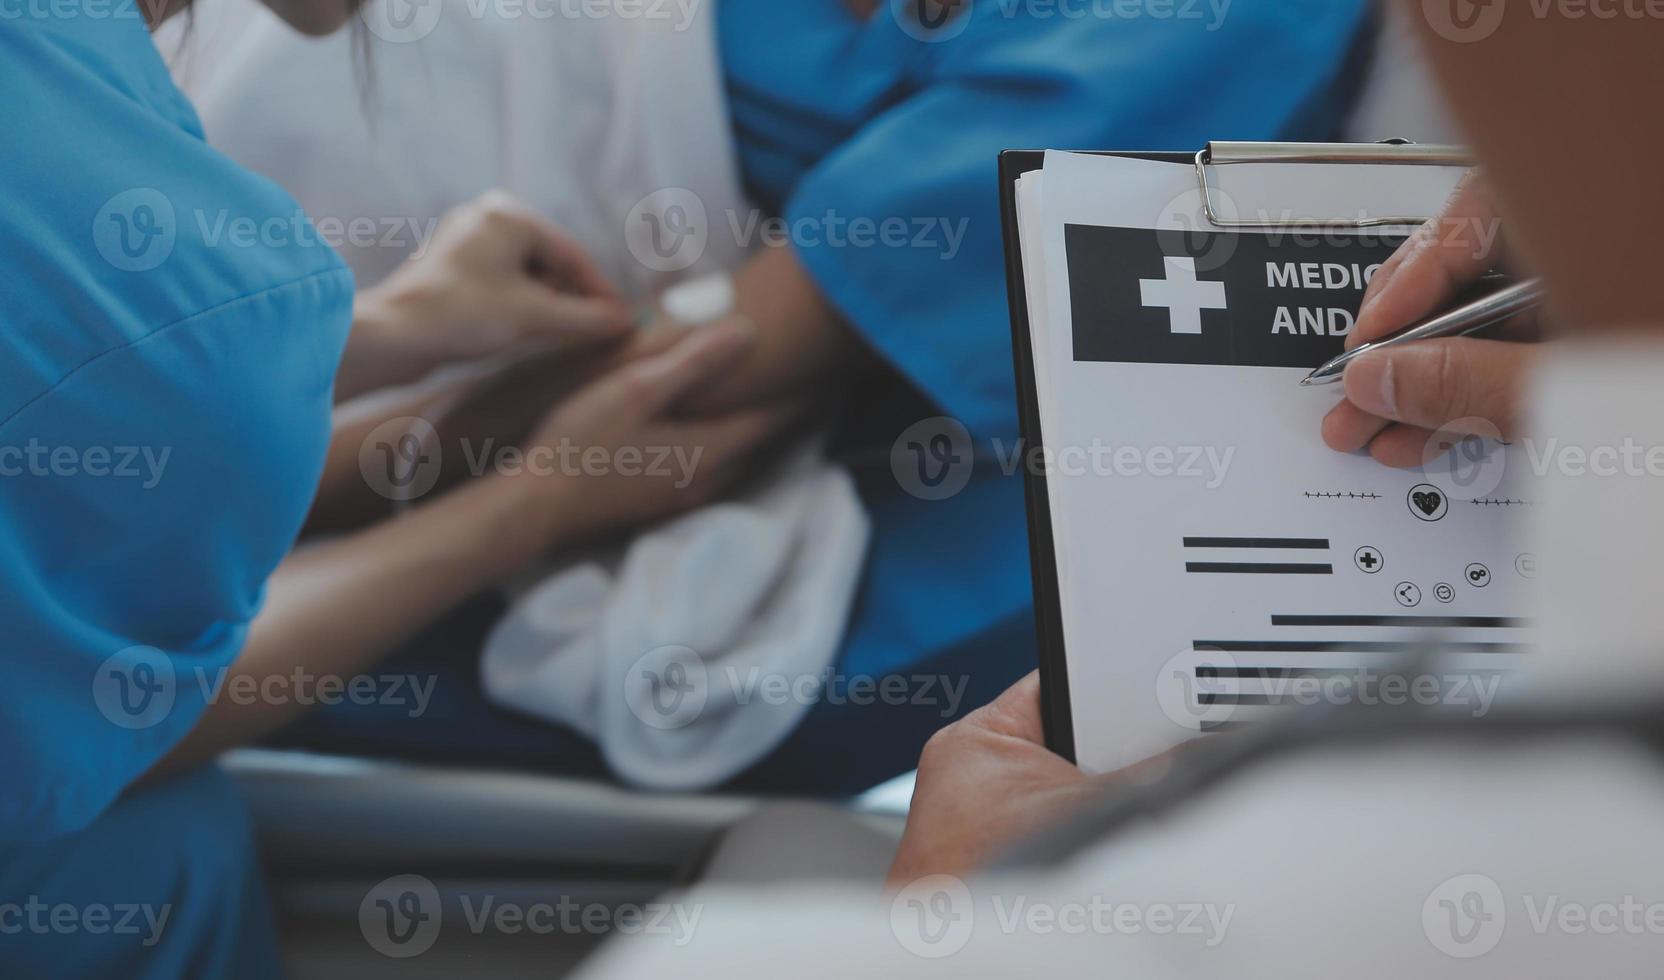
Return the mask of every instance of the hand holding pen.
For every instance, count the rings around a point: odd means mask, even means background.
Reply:
[[[1522,413],[1522,391],[1538,353],[1534,344],[1449,334],[1426,339],[1389,343],[1356,356],[1344,367],[1345,398],[1322,421],[1323,440],[1336,451],[1355,452],[1367,446],[1372,457],[1390,466],[1419,467],[1427,461],[1432,433],[1451,426],[1485,434],[1487,426],[1507,440],[1518,436]],[[1497,263],[1499,217],[1481,178],[1471,174],[1458,188],[1439,216],[1420,227],[1375,275],[1366,293],[1356,327],[1347,341],[1348,351],[1391,337],[1407,328],[1445,313]],[[1532,305],[1531,284],[1526,283],[1504,296],[1500,305],[1526,310]],[[1516,316],[1510,328],[1531,330],[1536,319],[1528,313]]]

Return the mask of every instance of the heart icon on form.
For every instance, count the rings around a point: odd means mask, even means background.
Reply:
[[[1433,522],[1441,520],[1447,513],[1449,506],[1449,499],[1436,485],[1424,483],[1412,487],[1407,497],[1407,504],[1413,516],[1422,521]]]

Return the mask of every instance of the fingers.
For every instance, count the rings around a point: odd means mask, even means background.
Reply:
[[[687,506],[699,506],[709,501],[752,472],[760,453],[803,414],[805,403],[792,402],[735,412],[718,418],[675,423],[666,434],[666,440],[694,454]]]
[[[1413,469],[1427,465],[1440,452],[1440,447],[1433,444],[1439,433],[1424,428],[1404,425],[1391,425],[1369,444],[1369,454],[1378,462],[1391,467]]]
[[[555,226],[507,192],[499,189],[486,192],[474,202],[484,221],[520,251],[536,276],[554,289],[622,301],[621,293],[604,275],[585,249],[559,231]]]
[[[623,363],[655,355],[670,349],[685,339],[699,327],[677,323],[661,317],[635,333],[620,355]]]
[[[529,339],[544,336],[554,339],[594,341],[620,337],[633,329],[633,318],[627,306],[611,298],[559,292],[536,281],[521,283],[515,303],[520,335]]]
[[[705,458],[713,467],[720,469],[739,469],[739,465],[749,461],[755,451],[787,429],[803,416],[808,403],[794,400],[734,412],[714,418],[704,418],[676,424],[679,434],[677,441],[701,448]]]
[[[1342,399],[1325,417],[1321,426],[1321,434],[1326,445],[1339,452],[1350,453],[1358,451],[1369,445],[1384,429],[1393,424],[1390,420],[1365,412],[1349,401]]]
[[[528,216],[525,242],[531,267],[535,274],[554,288],[587,296],[602,297],[623,303],[622,293],[602,272],[587,250],[555,229],[553,225],[537,216]]]
[[[1363,413],[1433,431],[1469,418],[1483,420],[1510,440],[1519,432],[1524,383],[1538,355],[1536,346],[1470,338],[1449,338],[1415,343],[1370,353],[1351,363],[1343,377],[1347,401]],[[1346,425],[1344,418],[1335,425]]]
[[[1523,381],[1536,356],[1530,346],[1467,337],[1422,342],[1370,354],[1349,365],[1345,377],[1346,399],[1325,415],[1321,435],[1329,447],[1347,453],[1367,448],[1378,461],[1398,467],[1424,466],[1432,433],[1442,429],[1462,429],[1511,438],[1518,432]],[[1439,216],[1422,225],[1373,276],[1347,345],[1351,348],[1386,336],[1442,310],[1496,264],[1499,254],[1499,216],[1485,183],[1474,171],[1463,180]]]
[[[1441,449],[1430,444],[1435,432],[1478,434],[1513,439],[1520,435],[1523,392],[1539,352],[1532,346],[1499,341],[1457,338],[1423,342],[1364,356],[1349,367],[1345,379],[1347,398],[1336,405],[1322,421],[1322,438],[1332,450],[1350,453],[1368,447],[1371,457],[1389,466],[1411,468],[1423,466]]]
[[[1347,337],[1347,347],[1377,340],[1441,310],[1497,262],[1499,219],[1484,182],[1471,173],[1459,186],[1439,216],[1423,224],[1376,273],[1366,291],[1355,330]]]
[[[481,260],[487,268],[492,291],[485,303],[506,316],[517,340],[545,335],[555,339],[599,340],[621,336],[633,327],[633,315],[617,289],[608,281],[583,248],[506,192],[498,190],[485,193],[463,209],[465,233],[453,246]]]
[[[751,350],[756,338],[756,328],[746,321],[727,321],[700,328],[665,351],[629,364],[601,383],[608,388],[608,399],[617,405],[650,415],[661,413],[692,391],[712,381],[725,370],[735,365]]]

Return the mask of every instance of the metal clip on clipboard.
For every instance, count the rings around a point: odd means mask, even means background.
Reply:
[[[1361,228],[1420,225],[1432,216],[1394,216],[1374,218],[1298,218],[1247,220],[1222,218],[1216,210],[1208,180],[1208,167],[1261,163],[1358,164],[1362,163],[1437,166],[1470,166],[1472,158],[1465,148],[1447,145],[1417,144],[1404,140],[1390,140],[1378,143],[1209,142],[1195,157],[1196,173],[1206,219],[1216,227],[1228,229],[1251,228]]]

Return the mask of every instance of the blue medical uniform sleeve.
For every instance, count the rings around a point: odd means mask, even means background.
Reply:
[[[1333,86],[1366,18],[1365,0],[1304,0],[1231,4],[1216,18],[1205,2],[1189,6],[1196,18],[1063,16],[1064,3],[1042,17],[1023,5],[978,0],[952,38],[928,44],[916,92],[874,118],[802,178],[787,202],[784,216],[795,227],[841,231],[838,242],[822,232],[817,243],[792,235],[803,261],[828,298],[883,357],[979,439],[1015,434],[1015,410],[996,178],[998,152],[1013,148],[1193,150],[1209,139],[1265,139],[1287,135],[1318,96]],[[892,227],[891,242],[863,248],[841,230],[858,219]],[[1076,10],[1111,11],[1114,4],[1076,4]]]
[[[106,20],[29,15],[0,25],[0,87],[11,99],[0,141],[6,191],[0,204],[0,459],[0,730],[0,843],[57,837],[86,828],[190,731],[243,645],[268,577],[294,543],[317,488],[330,433],[333,378],[351,320],[352,274],[314,232],[292,197],[211,150],[189,105],[173,85],[142,20],[131,8]],[[259,230],[248,238],[222,233],[240,225]]]
[[[316,488],[328,433],[334,330],[350,305],[351,275],[340,269],[238,301],[211,314],[158,331],[136,345],[97,358],[0,425],[0,446],[23,450],[0,462],[7,472],[0,501],[1,624],[0,671],[15,687],[0,703],[0,840],[46,837],[84,826],[188,732],[243,643],[267,578],[291,545]]]

